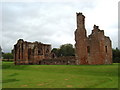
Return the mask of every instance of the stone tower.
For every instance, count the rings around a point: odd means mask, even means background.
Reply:
[[[87,47],[86,49],[87,45],[87,38],[85,26],[85,17],[86,16],[82,15],[82,13],[76,13],[77,21],[77,28],[75,32],[75,37],[76,45],[75,43],[76,51],[77,64],[87,64],[88,63],[87,60]]]
[[[86,33],[85,24],[85,16],[81,14],[83,13],[78,13],[76,14],[77,16],[77,28],[75,32],[75,38],[76,44],[75,42],[76,54],[76,60],[77,58],[76,62],[78,65],[81,64],[112,64],[112,50],[111,41],[109,37],[104,36],[104,31],[99,29],[99,26],[94,25],[93,28],[92,33],[87,37]]]

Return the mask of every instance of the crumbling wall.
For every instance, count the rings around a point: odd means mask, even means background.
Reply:
[[[45,65],[75,65],[76,63],[76,61],[75,56],[63,57],[55,57],[54,53],[51,53],[51,45],[45,44],[43,44],[38,42],[30,43],[32,42],[27,42],[21,39],[19,39],[17,43],[17,44],[14,45],[14,54],[15,64],[20,65],[36,64]]]
[[[88,61],[89,59],[89,64],[103,64],[105,59],[105,46],[104,48],[105,44],[104,31],[101,31],[98,26],[94,25],[94,27],[92,31],[92,33],[88,38],[89,42],[88,40],[89,43],[88,44],[90,50],[88,51],[90,51],[88,57],[89,57]]]
[[[112,64],[112,49],[111,42],[110,38],[105,36],[104,33],[104,31],[99,29],[99,27],[95,25],[93,27],[92,33],[87,37],[86,33],[85,24],[85,16],[81,13],[76,13],[77,21],[77,28],[75,32],[75,39],[76,43],[75,44],[75,57],[61,57],[57,58],[54,54],[55,53],[51,53],[51,45],[45,44],[43,44],[39,42],[30,43],[32,42],[27,42],[21,39],[20,38],[15,46],[14,44],[14,52],[15,64],[37,64],[58,65],[78,65],[87,64],[91,65],[96,64]]]
[[[112,48],[110,47],[112,47],[110,38],[105,36],[105,53],[106,51],[105,57],[106,55],[105,60],[105,64],[111,64],[112,62]]]
[[[44,59],[41,61],[40,62],[41,65],[76,65],[76,57],[74,56],[68,56],[64,57],[60,57],[48,59]]]
[[[75,63],[80,64],[88,64],[87,59],[87,48],[86,50],[87,44],[87,39],[85,26],[84,21],[85,16],[83,15],[81,14],[83,13],[78,13],[76,14],[77,16],[77,28],[75,32],[75,41],[76,41],[75,45],[76,49],[75,47],[76,51],[75,49],[76,53],[75,51],[76,54],[77,62]]]
[[[77,28],[75,32],[75,38],[76,44],[75,42],[76,54],[77,64],[111,64],[112,62],[112,49],[111,42],[110,38],[105,36],[104,33],[104,31],[99,29],[99,26],[94,25],[93,28],[92,32],[87,38],[86,34],[85,23],[84,25],[85,21],[85,16],[81,14],[83,13],[77,13]]]
[[[20,38],[15,46],[14,44],[14,52],[15,64],[39,64],[39,60],[40,61],[46,58],[46,59],[50,58],[51,49],[51,45],[45,44],[43,44],[39,42],[35,42],[33,43],[24,41],[21,39]]]

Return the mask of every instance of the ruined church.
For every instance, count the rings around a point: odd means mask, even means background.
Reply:
[[[110,38],[104,35],[104,31],[99,29],[99,26],[94,25],[93,28],[92,33],[87,37],[85,26],[85,16],[81,13],[76,13],[77,21],[77,28],[75,32],[75,42],[76,40],[75,47],[75,56],[63,57],[58,57],[54,58],[53,55],[55,54],[51,53],[51,45],[47,44],[45,44],[38,42],[33,42],[33,43],[22,40],[24,39],[19,39],[17,43],[17,44],[14,45],[14,60],[15,64],[19,65],[24,64],[36,64],[45,65],[43,64],[52,65],[89,65],[106,64],[112,64],[112,49],[111,42]]]

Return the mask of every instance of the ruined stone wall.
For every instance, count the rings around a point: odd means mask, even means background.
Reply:
[[[76,50],[75,54],[76,52],[77,64],[85,64],[89,63],[85,60],[87,60],[87,51],[86,46],[87,48],[87,41],[86,43],[87,39],[86,32],[84,21],[85,16],[83,15],[81,14],[83,13],[77,13],[77,28],[75,32],[75,37],[76,45],[75,43]]]
[[[85,17],[86,16],[82,15],[82,13],[77,13],[77,28],[75,32],[75,39],[76,43],[75,44],[76,52],[77,64],[111,64],[112,62],[112,50],[111,41],[108,37],[104,36],[104,31],[99,29],[99,27],[95,25],[94,26],[91,34],[87,37],[86,35],[86,31],[84,23],[85,21]]]
[[[22,39],[18,40],[17,44],[15,45],[14,46],[14,52],[15,64],[37,64],[58,65],[78,65],[87,64],[91,65],[98,64],[112,64],[112,49],[111,42],[110,38],[105,36],[104,33],[104,31],[99,29],[99,27],[95,25],[93,27],[92,33],[87,37],[86,33],[85,24],[85,17],[82,13],[78,13],[76,14],[77,20],[77,28],[75,32],[75,42],[76,40],[75,47],[75,57],[55,57],[54,53],[51,53],[51,45],[43,44],[39,42],[34,42],[34,43],[23,41]]]
[[[105,60],[105,64],[111,64],[112,62],[112,48],[110,47],[112,47],[110,38],[105,36],[105,47],[106,51],[104,52],[106,52],[105,57],[106,55]]]
[[[14,45],[14,54],[15,64],[20,65],[36,64],[45,65],[75,65],[76,63],[76,58],[75,56],[63,57],[54,57],[53,59],[53,53],[51,53],[51,45],[43,44],[38,42],[34,42],[34,43],[24,41],[21,39],[19,39],[17,43],[17,44]]]
[[[15,46],[14,44],[14,54],[15,64],[39,64],[39,60],[40,61],[46,58],[46,59],[50,58],[51,49],[51,45],[43,44],[39,42],[35,42],[33,43],[24,41],[21,39],[20,38]]]
[[[40,62],[41,65],[76,65],[76,57],[74,56],[68,56],[64,57],[60,57],[48,59],[44,59],[41,61]]]
[[[89,49],[90,49],[88,53],[89,53],[88,58],[89,56],[88,62],[89,60],[89,64],[103,64],[105,59],[105,44],[104,31],[102,31],[97,27],[99,26],[94,25],[94,27],[92,31],[92,33],[88,38],[89,42],[88,40],[89,44],[88,42]]]

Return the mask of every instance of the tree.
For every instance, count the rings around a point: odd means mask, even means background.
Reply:
[[[74,49],[72,44],[63,44],[65,45],[61,45],[60,48],[60,52],[61,56],[75,56],[75,49]]]
[[[75,49],[74,49],[72,44],[63,44],[65,45],[61,45],[60,48],[53,48],[52,50],[53,54],[54,52],[57,57],[64,56],[75,56]]]
[[[9,62],[9,59],[13,59],[13,54],[11,53],[5,53],[2,55],[3,59],[7,59]]]
[[[120,51],[117,47],[116,49],[112,49],[113,57],[113,62],[116,63],[120,63]]]
[[[59,56],[59,48],[53,48],[51,52],[54,53],[58,58]]]

